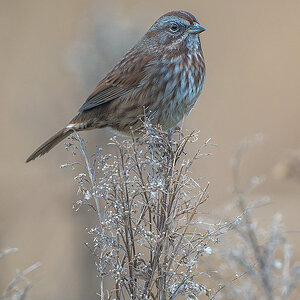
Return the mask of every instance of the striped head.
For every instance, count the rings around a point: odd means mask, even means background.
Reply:
[[[143,39],[142,43],[147,45],[150,51],[155,49],[157,52],[161,51],[164,53],[176,54],[180,54],[185,52],[196,51],[201,51],[201,46],[199,36],[199,34],[205,30],[199,23],[195,17],[191,13],[184,11],[173,11],[165,14],[158,19],[150,28]]]

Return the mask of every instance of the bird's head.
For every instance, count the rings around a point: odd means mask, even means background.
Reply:
[[[201,47],[200,43],[199,34],[206,30],[199,23],[195,17],[191,13],[184,11],[173,11],[165,14],[158,19],[150,28],[146,34],[144,40],[149,46],[151,48],[159,49],[165,52],[168,51],[189,51],[198,50],[199,47]]]

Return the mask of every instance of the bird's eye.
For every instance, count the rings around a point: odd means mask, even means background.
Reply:
[[[172,23],[170,26],[170,30],[173,32],[177,32],[179,29],[179,25],[176,23]]]

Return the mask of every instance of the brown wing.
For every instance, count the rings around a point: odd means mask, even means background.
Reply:
[[[150,57],[141,54],[133,51],[131,51],[126,55],[125,55],[121,62],[101,81],[99,83],[91,95],[87,99],[85,103],[80,107],[79,112],[81,112],[90,109],[108,102],[123,96],[132,91],[140,85],[142,80],[145,76],[145,68],[149,65]]]

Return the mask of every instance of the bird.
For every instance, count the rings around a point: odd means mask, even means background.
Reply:
[[[139,127],[141,122],[141,117],[147,111],[151,116],[151,123],[159,125],[163,131],[176,127],[190,112],[197,100],[203,87],[206,69],[200,38],[200,33],[206,30],[199,23],[193,14],[186,11],[170,11],[160,17],[154,23],[136,45],[124,55],[120,61],[98,84],[94,90],[79,109],[78,113],[66,126],[51,137],[33,152],[25,162],[29,162],[46,153],[72,133],[74,130],[78,131],[109,127],[123,134],[128,134]]]

